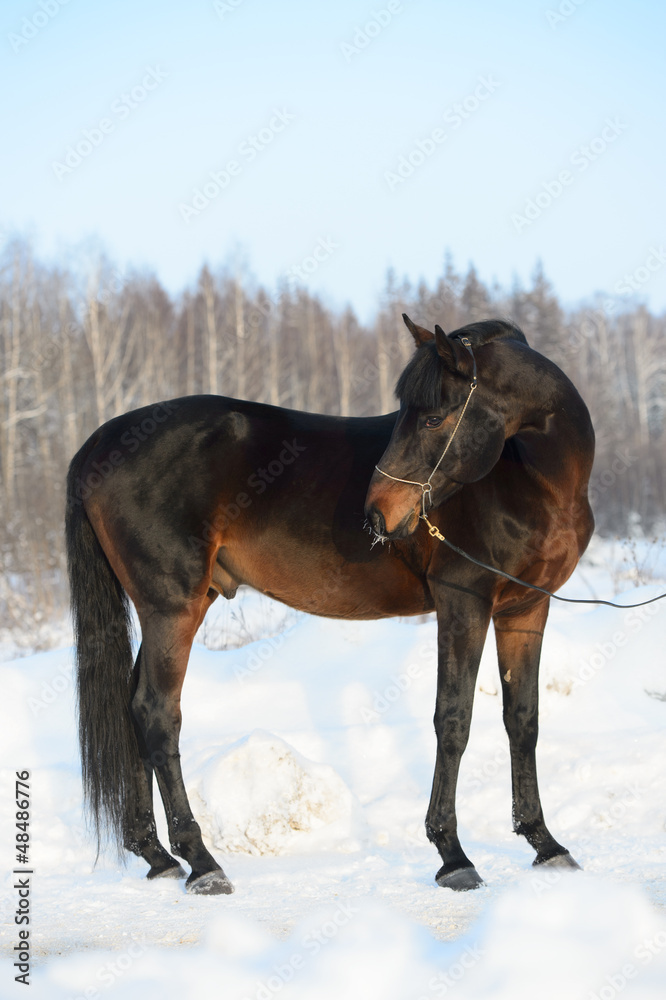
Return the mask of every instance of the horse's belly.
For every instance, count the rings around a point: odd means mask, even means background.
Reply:
[[[217,579],[225,585],[219,592],[232,592],[239,584],[245,584],[295,609],[326,617],[350,619],[375,619],[400,615],[417,615],[433,610],[434,605],[426,583],[393,555],[386,554],[369,562],[355,563],[344,559],[334,552],[317,553],[300,546],[273,546],[245,541],[242,547],[226,546],[218,551],[216,571]]]

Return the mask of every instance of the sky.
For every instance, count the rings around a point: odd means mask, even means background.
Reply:
[[[106,3],[78,0],[11,0],[0,7],[0,85],[3,95],[1,239],[28,235],[44,260],[82,263],[101,246],[123,274],[131,267],[152,270],[173,294],[192,282],[203,263],[234,268],[274,289],[285,277],[295,277],[336,309],[350,303],[367,320],[380,300],[388,267],[414,282],[441,274],[446,253],[463,273],[472,261],[483,281],[509,287],[517,279],[527,285],[539,259],[561,300],[572,305],[602,291],[645,302],[656,312],[666,308],[666,225],[664,171],[666,136],[663,121],[665,5],[645,0],[563,0],[450,3],[433,0],[384,0],[334,3],[256,0],[122,0]]]

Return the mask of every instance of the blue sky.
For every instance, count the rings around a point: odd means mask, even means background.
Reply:
[[[436,278],[448,250],[461,271],[473,260],[482,279],[510,285],[515,275],[527,283],[539,257],[562,300],[571,304],[602,290],[629,296],[634,292],[656,310],[666,309],[664,67],[666,7],[659,3],[576,0],[438,3],[434,0],[306,3],[239,0],[197,2],[13,0],[0,8],[4,133],[0,156],[4,181],[0,229],[32,235],[38,252],[48,258],[79,258],[90,245],[101,244],[120,267],[149,267],[174,293],[193,279],[202,263],[242,265],[269,288],[297,266],[309,286],[336,307],[350,302],[368,319],[377,303],[389,265],[414,280]]]

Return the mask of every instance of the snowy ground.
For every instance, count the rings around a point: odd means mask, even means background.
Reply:
[[[474,893],[456,894],[433,883],[439,859],[422,832],[434,761],[435,622],[344,623],[299,616],[246,592],[240,603],[217,602],[200,637],[214,647],[231,634],[231,648],[214,650],[196,644],[185,683],[181,749],[188,792],[209,844],[236,886],[234,896],[189,897],[180,882],[145,882],[145,864],[133,858],[124,869],[109,855],[96,862],[82,816],[70,647],[3,663],[1,856],[3,860],[0,998],[21,995],[11,955],[17,943],[13,787],[16,770],[31,770],[31,983],[35,999],[221,997],[229,1000],[285,998],[415,1000],[452,996],[465,1000],[663,998],[666,988],[666,601],[635,612],[553,603],[542,662],[539,761],[542,797],[548,824],[586,871],[562,876],[531,868],[532,850],[511,832],[509,767],[492,640],[484,653],[470,742],[461,773],[458,816],[462,843],[488,885]],[[666,544],[637,547],[599,542],[561,594],[641,600],[666,590]]]

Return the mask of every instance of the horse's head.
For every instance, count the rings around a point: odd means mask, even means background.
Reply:
[[[506,413],[496,371],[492,373],[475,347],[497,337],[516,336],[524,341],[523,335],[514,327],[501,323],[476,324],[447,336],[437,325],[434,334],[402,316],[416,343],[417,350],[399,378],[396,389],[400,404],[400,411],[390,441],[373,474],[366,497],[365,513],[374,531],[382,537],[404,538],[415,530],[424,508],[436,507],[467,484],[477,481],[486,475],[499,459],[506,437]],[[467,330],[476,334],[466,347],[463,339]],[[473,388],[478,365],[478,384]]]

